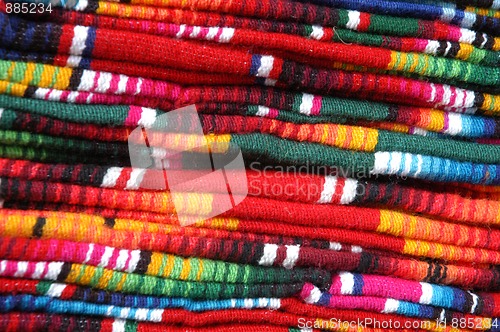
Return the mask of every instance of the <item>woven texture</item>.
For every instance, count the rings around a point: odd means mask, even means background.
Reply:
[[[73,1],[27,0],[23,2],[0,1],[0,331],[215,331],[500,331],[500,0],[214,0],[77,0]],[[26,5],[39,13],[22,12]],[[229,200],[230,208],[220,209]]]

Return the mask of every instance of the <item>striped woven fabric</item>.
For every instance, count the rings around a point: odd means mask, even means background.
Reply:
[[[500,331],[500,1],[496,0],[202,0],[8,0],[0,1],[0,331],[197,331],[375,331]]]

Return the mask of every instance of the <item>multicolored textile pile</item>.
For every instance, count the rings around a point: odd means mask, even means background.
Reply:
[[[451,331],[484,330],[500,331],[500,0],[118,0],[50,0],[18,2],[0,1],[0,331],[386,331]],[[243,190],[235,190],[229,178],[199,178],[208,171],[196,160],[212,159],[209,175],[221,170],[236,177]],[[155,186],[165,173],[176,179],[202,179],[190,187]],[[134,163],[132,144],[142,144],[142,138],[131,139],[133,132],[144,133],[145,167]],[[245,167],[232,169],[216,161],[240,151]],[[215,214],[217,205],[231,197],[232,208]],[[178,109],[194,105],[198,114],[188,118]],[[181,214],[194,220],[184,224]]]

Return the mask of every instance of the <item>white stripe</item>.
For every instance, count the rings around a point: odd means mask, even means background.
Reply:
[[[345,182],[340,202],[342,204],[349,204],[355,199],[356,195],[357,184],[357,180],[353,179],[346,179]]]
[[[135,95],[136,95],[140,94],[143,81],[143,79],[142,78],[138,78],[137,84],[136,86],[136,90],[134,94]]]
[[[382,313],[387,313],[385,314],[397,312],[399,305],[399,301],[391,298],[388,298],[386,301],[384,308],[382,311]]]
[[[244,299],[243,304],[243,308],[248,309],[252,309],[254,306],[253,300],[251,299]]]
[[[114,248],[106,246],[100,262],[98,265],[100,267],[107,267],[109,263],[109,261],[113,254],[114,250]]]
[[[266,298],[261,298],[257,299],[257,307],[260,308],[267,308],[269,304],[269,300]]]
[[[478,304],[478,296],[475,294],[469,291],[468,292],[472,297],[473,301],[473,305],[472,305],[470,313],[473,314],[474,314]]]
[[[129,255],[129,251],[124,249],[119,250],[119,254],[117,259],[115,268],[119,271],[123,271],[125,268],[127,260]]]
[[[40,279],[42,276],[45,269],[46,264],[43,262],[37,262],[35,267],[35,271],[33,273],[31,277],[33,279]]]
[[[440,313],[439,321],[444,322],[446,320],[445,311],[443,308]]]
[[[315,25],[312,26],[312,31],[310,35],[310,38],[314,39],[319,40],[324,37],[324,32],[323,27]]]
[[[151,321],[156,322],[160,322],[162,321],[162,317],[164,310],[162,309],[152,309],[151,312],[150,317]]]
[[[440,44],[439,43],[438,41],[433,40],[429,40],[424,51],[424,53],[430,54],[432,55],[436,55]]]
[[[412,134],[423,136],[427,136],[429,133],[430,132],[426,130],[418,127],[413,127],[412,130]],[[405,169],[404,174],[401,175],[407,175],[410,173],[406,173],[406,168]],[[406,162],[409,160],[405,159],[405,163]],[[411,161],[411,156],[410,159]],[[406,163],[405,166],[406,167]]]
[[[97,87],[95,90],[96,92],[105,93],[110,89],[111,82],[113,75],[110,73],[105,72],[101,72],[98,80]]]
[[[131,172],[129,180],[127,182],[125,189],[128,190],[138,190],[143,179],[145,173],[144,169],[133,168],[132,172]]]
[[[334,195],[337,182],[337,177],[335,176],[325,176],[325,180],[320,198],[317,203],[329,203],[332,201],[333,195]]]
[[[49,89],[45,88],[37,88],[34,94],[35,98],[40,99],[45,99],[45,97],[50,91]]]
[[[451,87],[447,85],[443,85],[443,89],[444,91],[441,103],[443,105],[449,105],[451,101],[452,91],[451,92]]]
[[[67,62],[67,67],[76,68],[78,68],[80,64],[82,57],[80,56],[76,56],[72,55],[68,57]]]
[[[77,11],[82,11],[86,9],[88,5],[88,0],[78,0],[78,2],[76,6],[73,8]]]
[[[483,41],[481,44],[480,48],[484,48],[484,47],[488,40],[488,38],[487,34],[483,33],[482,35]]]
[[[75,103],[77,96],[78,98],[79,93],[75,91],[71,91],[68,95],[67,97],[67,101],[70,103]]]
[[[131,273],[134,272],[140,259],[140,250],[134,250],[130,252],[131,257],[129,263],[128,267],[125,271]]]
[[[0,262],[0,275],[3,275],[6,269],[7,265],[7,261],[3,260],[1,261]]]
[[[139,321],[143,321],[147,320],[149,310],[144,308],[138,308],[136,311],[135,315],[135,319]]]
[[[348,14],[349,19],[346,27],[349,29],[353,30],[357,30],[358,27],[360,22],[360,12],[356,11],[350,11],[349,9]]]
[[[450,50],[451,50],[452,44],[450,42],[446,42],[447,44],[447,46],[443,55],[446,56],[447,56]]]
[[[279,309],[281,306],[281,299],[277,298],[272,298],[271,300],[270,298],[269,308],[272,309]]]
[[[397,174],[401,166],[402,158],[402,153],[400,152],[393,152],[391,153],[390,168],[389,173],[392,174]]]
[[[278,245],[274,244],[270,244],[266,243],[264,246],[264,251],[262,256],[260,260],[259,261],[259,265],[269,266],[273,265],[277,255]]]
[[[176,38],[181,38],[183,35],[185,31],[186,27],[186,26],[187,25],[183,24],[179,26],[179,30],[176,35]]]
[[[269,77],[270,73],[271,72],[273,68],[274,58],[273,56],[262,56],[261,59],[261,64],[258,70],[257,77]]]
[[[389,166],[390,154],[389,152],[376,152],[375,154],[375,158],[374,167],[371,171],[371,174],[385,174]]]
[[[417,157],[417,171],[416,171],[414,176],[417,177],[421,173],[423,164],[423,160],[422,155],[419,154],[415,157]]]
[[[500,9],[500,0],[494,0],[491,6],[491,9],[498,10],[496,9]]]
[[[17,264],[17,269],[14,275],[14,277],[24,277],[24,276],[27,271],[28,266],[28,262],[24,261],[19,261]]]
[[[431,285],[427,283],[423,282],[420,282],[420,284],[422,288],[422,294],[419,301],[420,304],[431,304],[433,294],[433,290]]]
[[[402,176],[406,176],[410,174],[411,168],[411,164],[412,158],[410,154],[406,153],[405,154],[405,162],[404,169],[401,174]],[[418,129],[417,127],[416,129]]]
[[[120,318],[127,319],[130,312],[130,308],[129,307],[125,307],[121,309],[119,316]]]
[[[52,90],[49,94],[47,100],[54,101],[60,101],[63,91],[61,90]]]
[[[92,254],[94,250],[94,244],[89,244],[89,250],[87,252],[85,260],[84,259],[83,264],[85,264],[89,262],[92,256]]]
[[[2,116],[2,115],[4,111],[4,109],[2,108],[0,108],[0,120]]]
[[[91,91],[94,85],[94,79],[96,75],[95,71],[88,70],[84,70],[82,75],[81,78],[80,83],[78,87],[78,91]]]
[[[432,90],[431,92],[431,96],[429,100],[427,101],[430,102],[434,102],[434,101],[436,97],[436,93],[437,93],[435,85],[432,82],[430,85]]]
[[[233,28],[224,28],[223,27],[222,32],[219,38],[219,42],[223,43],[227,43],[230,42],[234,35],[235,31],[235,29]]]
[[[469,111],[465,112],[471,114],[472,114],[476,113],[477,109],[478,108],[474,108],[475,95],[473,92],[464,90],[465,97],[465,101],[463,105],[464,108],[471,108],[471,110],[475,110],[473,112],[469,113]]]
[[[116,186],[116,183],[122,172],[123,168],[119,167],[110,167],[107,171],[102,181],[101,187],[106,188],[112,188]]]
[[[455,89],[455,94],[456,98],[455,99],[455,103],[451,106],[454,108],[458,108],[462,106],[465,98],[465,90],[456,88],[458,89]]]
[[[341,283],[341,294],[344,295],[350,295],[353,293],[354,283],[354,276],[352,273],[346,272],[340,272],[339,275]]]
[[[48,262],[47,274],[45,275],[45,279],[52,280],[56,280],[60,273],[63,265],[65,263],[61,262],[50,262],[49,264]]]
[[[321,296],[321,291],[315,286],[314,286],[309,295],[309,296],[304,299],[305,302],[311,304],[317,303],[320,300]]]
[[[71,46],[70,47],[70,55],[82,55],[83,52],[85,48],[85,45],[88,34],[89,27],[81,26],[75,26],[73,31],[74,33]]]
[[[310,115],[313,105],[314,95],[313,95],[305,93],[302,96],[302,100],[301,102],[299,111],[303,114]]]
[[[207,40],[213,40],[216,36],[219,30],[219,28],[217,27],[210,27],[208,32],[205,38]]]
[[[329,245],[329,249],[337,251],[340,251],[342,249],[342,245],[340,243],[336,242],[330,242]]]
[[[65,284],[55,283],[52,284],[51,284],[46,294],[47,296],[52,297],[61,297],[62,293],[66,287],[67,286]]]
[[[363,251],[362,247],[356,245],[352,245],[351,248],[351,252],[355,253],[359,253],[358,254],[363,252]]]
[[[156,110],[151,108],[141,107],[142,110],[140,119],[137,124],[146,128],[151,128],[154,123],[155,123],[157,114]]]
[[[112,328],[112,332],[125,332],[125,326],[126,320],[120,319],[116,319],[113,321]],[[112,308],[111,306],[110,308]]]
[[[283,266],[288,269],[292,269],[295,265],[295,264],[298,259],[300,250],[300,246],[296,245],[287,245],[286,248],[286,257],[284,261],[283,262]]]
[[[126,88],[128,80],[128,77],[124,75],[120,74],[119,77],[118,87],[115,93],[116,94],[123,94],[126,92]]]
[[[198,26],[194,26],[192,31],[190,35],[188,36],[191,38],[196,38],[199,34],[201,30],[201,27]]]
[[[260,106],[259,104],[258,109],[258,110],[256,114],[258,116],[264,117],[268,116],[270,110],[269,108],[265,106]]]
[[[473,31],[466,29],[460,29],[461,37],[460,35],[459,42],[470,44],[472,44],[476,37],[476,33]]]
[[[457,135],[461,133],[462,129],[462,117],[460,114],[454,113],[449,113],[447,114],[448,118],[448,127],[445,131],[445,133],[452,135]]]

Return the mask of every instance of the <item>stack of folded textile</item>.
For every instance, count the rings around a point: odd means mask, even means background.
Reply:
[[[500,192],[500,0],[210,0],[64,0],[12,2],[0,0],[0,249],[0,331],[257,331],[500,330]],[[173,178],[194,179],[195,186],[156,186],[155,180],[167,173]],[[215,161],[234,154],[240,150],[245,167],[225,168]],[[140,144],[144,133],[147,166],[134,163],[132,143]],[[209,172],[196,161],[208,156],[213,164]],[[188,117],[179,108],[195,105],[196,117]],[[215,174],[224,168],[226,182],[199,174]],[[216,210],[230,196],[232,209]],[[239,179],[230,183],[227,174]]]

